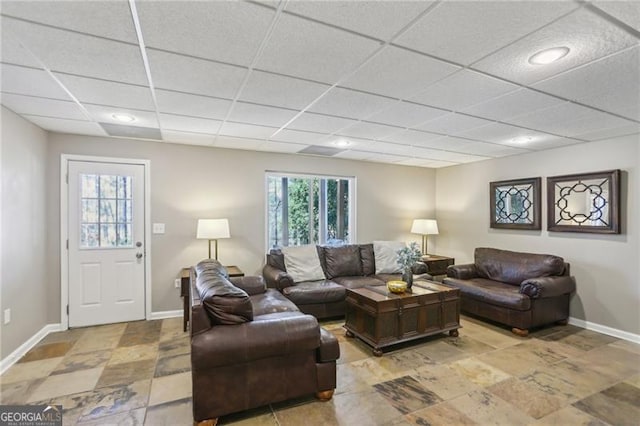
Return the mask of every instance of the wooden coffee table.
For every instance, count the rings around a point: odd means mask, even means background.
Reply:
[[[345,327],[347,337],[357,337],[372,347],[374,356],[383,356],[382,348],[401,343],[448,331],[451,336],[457,336],[460,325],[460,294],[457,288],[432,281],[416,280],[411,290],[401,294],[390,293],[385,286],[370,286],[354,289],[347,289]]]

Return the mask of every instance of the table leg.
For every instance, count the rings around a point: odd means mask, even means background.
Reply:
[[[353,338],[354,337],[354,333],[348,330],[345,331],[345,336],[349,338]]]
[[[383,352],[382,350],[378,348],[374,348],[372,351],[373,355],[377,357],[379,357],[383,356]]]
[[[452,337],[458,337],[459,335],[459,331],[456,329],[449,331],[449,335]]]

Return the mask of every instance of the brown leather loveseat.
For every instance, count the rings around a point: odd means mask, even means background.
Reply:
[[[220,416],[315,393],[320,400],[330,400],[336,386],[336,360],[339,356],[339,347],[336,337],[320,327],[315,317],[301,313],[297,307],[276,290],[266,288],[263,278],[259,276],[229,278],[225,268],[216,260],[205,260],[191,270],[191,308],[190,313],[193,417],[196,423],[215,425]]]
[[[475,248],[475,260],[473,264],[449,266],[443,283],[460,288],[461,296],[461,309],[466,312],[511,326],[514,333],[526,337],[530,328],[553,323],[566,324],[569,317],[569,308],[570,296],[576,289],[575,279],[570,276],[569,264],[558,256],[517,252],[487,248]]]

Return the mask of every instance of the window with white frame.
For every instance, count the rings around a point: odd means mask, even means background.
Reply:
[[[267,215],[267,249],[308,244],[326,244],[337,245],[352,242],[355,228],[353,211],[354,207],[355,177],[342,177],[311,175],[276,173],[269,172],[266,177],[267,195],[266,205]]]

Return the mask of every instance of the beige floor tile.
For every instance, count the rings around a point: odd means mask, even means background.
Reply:
[[[406,415],[405,418],[408,424],[421,426],[428,425],[457,425],[459,426],[474,425],[478,424],[471,419],[457,410],[453,406],[446,402],[444,402]]]
[[[39,379],[9,383],[1,383],[0,392],[0,404],[5,405],[22,405],[26,403],[33,390],[39,386],[46,378],[41,378]]]
[[[15,364],[11,367],[0,377],[0,381],[4,384],[31,380],[46,377],[61,363],[63,359],[62,357],[41,360]]]
[[[169,332],[174,330],[178,330],[183,331],[183,320],[182,316],[179,317],[169,318],[162,320],[161,325],[161,333]]]
[[[68,395],[92,390],[95,386],[102,373],[103,367],[83,370],[70,373],[49,376],[41,385],[37,387],[29,397],[28,402],[36,402],[64,395]]]
[[[620,339],[589,330],[583,329],[576,327],[564,327],[556,332],[540,338],[541,340],[550,341],[556,341],[584,351],[589,351],[595,348],[618,341]]]
[[[627,349],[613,346],[605,345],[592,350],[586,353],[581,359],[608,374],[614,375],[622,380],[636,374],[640,374],[640,355]]]
[[[187,398],[182,400],[172,401],[164,404],[148,407],[146,411],[145,425],[158,426],[193,426],[193,419],[191,399]]]
[[[50,333],[37,344],[40,345],[44,345],[52,343],[61,342],[68,342],[75,341],[82,337],[87,329],[88,328],[76,328],[63,331]]]
[[[496,350],[496,348],[488,344],[482,342],[471,337],[467,335],[463,335],[461,331],[459,337],[448,337],[443,340],[445,342],[469,355],[477,355],[489,352]]]
[[[80,339],[79,338],[67,354],[72,354],[98,351],[103,350],[111,350],[116,347],[120,339],[120,335],[109,329],[109,332],[105,331],[101,333],[86,332]]]
[[[162,358],[157,361],[154,377],[159,377],[166,376],[179,373],[187,372],[191,371],[191,359],[189,354],[185,354],[172,357],[168,357]]]
[[[442,401],[440,397],[430,390],[426,388],[414,378],[410,376],[404,376],[392,380],[374,385],[373,388],[386,399],[389,404],[403,414],[407,414],[411,412],[419,410],[438,403]]]
[[[155,361],[158,355],[158,343],[151,343],[149,344],[139,345],[122,347],[118,347],[112,351],[112,355],[108,362],[108,365],[145,360],[153,360]]]
[[[535,424],[547,426],[607,426],[607,424],[596,418],[572,406],[567,406],[538,420]]]
[[[628,350],[637,354],[640,354],[640,344],[624,340],[619,340],[617,341],[609,344],[609,346]]]
[[[637,425],[640,421],[640,388],[624,383],[620,383],[581,400],[573,404],[573,406],[605,422],[615,425]]]
[[[279,426],[275,416],[270,407],[271,406],[265,406],[254,409],[244,411],[239,413],[235,413],[230,415],[221,417],[219,420],[218,425],[241,426]]]
[[[481,390],[480,386],[470,380],[464,375],[460,374],[454,369],[447,365],[437,365],[433,366],[427,366],[417,369],[417,373],[412,376],[421,383],[425,387],[435,393],[444,400],[448,400],[456,397],[476,390]]]
[[[342,342],[339,342],[340,346],[340,356],[336,363],[342,364],[364,359],[372,356],[371,348],[356,339],[352,338],[346,338],[346,340]]]
[[[62,361],[51,374],[63,374],[86,369],[101,367],[107,364],[107,362],[111,356],[112,352],[108,350],[104,350],[102,351],[70,354],[64,357]]]
[[[104,426],[108,425],[127,426],[142,426],[144,423],[146,408],[140,408],[135,410],[125,412],[112,415],[84,421],[80,420],[75,424],[78,426]]]
[[[190,397],[192,391],[191,372],[186,372],[162,377],[154,378],[152,382],[149,400],[149,406],[159,405],[170,401],[174,401]]]
[[[636,374],[638,375],[635,375],[626,380],[625,379],[625,383],[635,386],[639,388],[640,388],[640,374]]]
[[[63,357],[71,348],[75,342],[63,341],[41,345],[37,345],[27,353],[18,361],[19,363],[39,360],[53,358]]]
[[[190,337],[187,336],[168,341],[164,341],[159,342],[158,355],[159,358],[169,357],[186,354],[190,354]]]
[[[150,379],[153,377],[156,363],[155,360],[142,360],[138,361],[114,364],[105,366],[102,374],[96,386],[97,388],[118,385],[124,385],[143,380]]]
[[[565,400],[559,397],[555,397],[515,378],[511,378],[491,386],[487,388],[487,390],[513,405],[533,418],[538,419],[543,417],[565,406]]]
[[[481,361],[475,358],[469,358],[451,363],[449,367],[472,382],[483,387],[489,386],[512,377],[510,375],[503,371]]]
[[[507,425],[511,426],[522,425],[527,425],[533,422],[534,419],[486,390],[470,392],[469,393],[449,401],[449,404],[467,417],[480,424],[485,425]]]
[[[467,358],[471,355],[446,342],[444,338],[436,338],[438,339],[433,339],[416,347],[414,350],[425,356],[436,363],[447,363],[454,362],[461,359]]]
[[[365,382],[370,385],[386,381],[406,375],[409,371],[404,370],[400,371],[397,368],[396,364],[390,361],[384,357],[372,357],[350,363],[350,365],[355,373]]]

